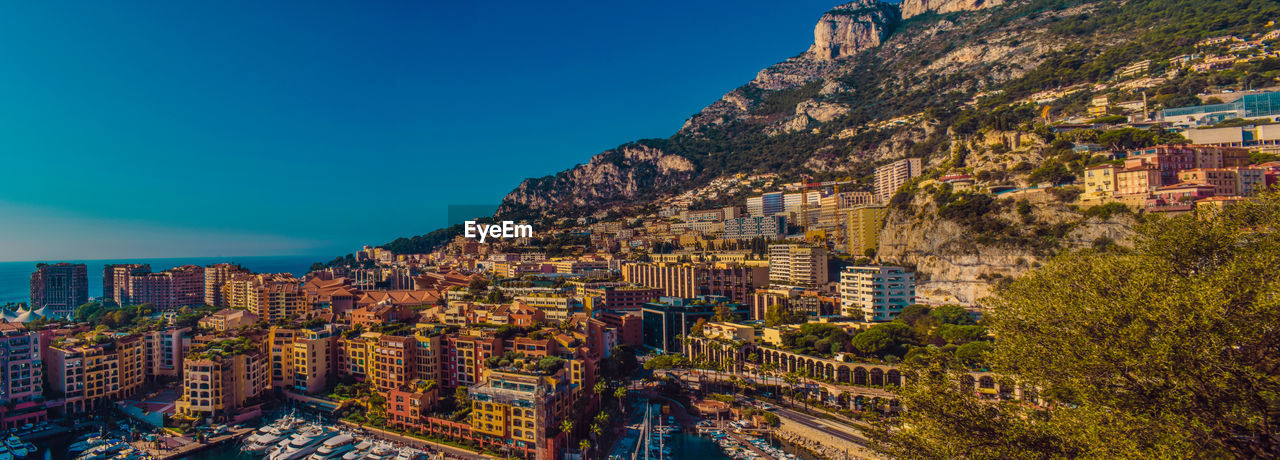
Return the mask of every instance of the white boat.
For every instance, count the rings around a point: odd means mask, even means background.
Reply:
[[[357,440],[352,436],[345,434],[340,434],[325,441],[322,446],[318,449],[308,458],[311,460],[335,460],[340,458],[354,449]]]
[[[103,460],[112,457],[127,446],[121,442],[110,442],[105,444],[97,446],[85,452],[76,459],[80,460]]]
[[[110,439],[99,435],[94,435],[73,444],[68,448],[68,452],[76,454],[84,452],[96,447],[110,442]]]
[[[362,457],[367,460],[393,460],[399,453],[391,446],[383,444],[379,444],[370,450],[368,454]]]
[[[371,441],[365,440],[354,445],[353,449],[342,456],[342,460],[358,460],[362,458],[373,449],[374,445]]]
[[[329,429],[313,426],[299,432],[282,448],[274,453],[268,458],[271,460],[298,460],[306,457],[317,451],[326,440],[336,435],[337,433]]]
[[[416,460],[420,458],[424,455],[421,451],[414,449],[405,448],[400,450],[398,455],[394,458],[397,460]]]
[[[3,444],[0,444],[0,460],[14,460],[13,456]]]
[[[29,453],[25,443],[21,439],[11,434],[4,442],[5,446],[8,450],[13,458],[18,459],[26,457]]]

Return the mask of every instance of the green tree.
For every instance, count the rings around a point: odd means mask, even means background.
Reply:
[[[1026,388],[1038,389],[1043,405],[984,401],[958,382],[964,365],[939,350],[926,350],[919,365],[911,364],[904,373],[916,383],[897,389],[905,410],[900,418],[877,428],[878,445],[890,456],[921,458],[1072,457],[1113,458],[1266,458],[1280,455],[1280,336],[1273,328],[1280,323],[1280,205],[1280,195],[1274,193],[1218,211],[1168,218],[1154,216],[1137,226],[1132,249],[1066,253],[1008,286],[993,299],[988,325],[997,339],[987,356],[992,371],[1015,378]]]

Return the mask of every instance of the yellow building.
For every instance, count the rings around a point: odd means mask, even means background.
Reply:
[[[1108,164],[1101,164],[1085,169],[1085,190],[1080,198],[1083,203],[1096,204],[1105,202],[1113,198],[1117,191],[1116,173],[1123,169],[1120,165]]]
[[[887,207],[883,205],[864,205],[855,207],[849,211],[847,230],[848,240],[846,251],[850,254],[857,256],[862,256],[870,249],[878,249],[879,232],[882,228],[887,211]]]
[[[562,294],[537,293],[514,297],[516,301],[523,302],[529,306],[543,311],[545,315],[546,320],[560,322],[567,320],[573,313],[582,311],[584,306],[581,300],[576,297]]]
[[[567,417],[573,401],[581,392],[580,387],[575,387],[566,377],[566,370],[562,369],[553,375],[505,371],[486,371],[484,382],[470,387],[469,392],[472,399],[471,428],[476,433],[497,438],[497,442],[519,449],[535,449],[547,440],[539,438],[539,433],[545,433],[548,437],[557,431],[560,421]]]
[[[356,337],[340,339],[341,366],[340,373],[351,376],[360,381],[365,381],[372,370],[372,358],[374,354],[374,350],[381,335],[380,333],[368,332]]]
[[[262,319],[273,321],[289,318],[301,318],[309,316],[309,303],[299,280],[288,274],[261,274],[248,277],[242,277],[226,282],[222,287],[222,296],[228,307],[248,310]]]
[[[175,403],[177,413],[198,418],[209,416],[222,420],[232,417],[242,408],[269,389],[270,377],[268,357],[259,351],[238,349],[226,350],[218,349],[216,343],[207,351],[190,354],[184,362],[183,383],[183,394]]]

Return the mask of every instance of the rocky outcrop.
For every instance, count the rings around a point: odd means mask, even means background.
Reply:
[[[973,11],[1004,4],[1006,0],[904,0],[900,3],[901,17],[905,19],[931,12],[942,14],[964,11]]]
[[[505,197],[498,214],[503,214],[523,210],[548,210],[567,211],[572,208],[596,205],[605,202],[636,200],[655,190],[663,190],[675,188],[692,177],[696,169],[693,163],[681,156],[668,154],[660,149],[640,144],[630,144],[594,156],[589,162],[553,176],[527,179]]]
[[[818,60],[833,60],[847,57],[869,48],[880,46],[892,31],[899,19],[898,10],[891,5],[875,0],[859,0],[840,5],[824,14],[818,22],[814,31],[814,42],[805,55]]]
[[[986,245],[975,242],[977,236],[958,223],[938,218],[935,212],[928,211],[916,213],[895,210],[890,213],[881,232],[878,256],[882,262],[914,267],[918,277],[917,296],[920,303],[977,305],[993,293],[1001,280],[1015,278],[1046,261],[1052,255],[1022,247]],[[1133,220],[1126,215],[1115,217],[1111,220],[1085,219],[1065,206],[1041,195],[1020,198],[1033,201],[1036,219],[1052,222],[1075,222],[1074,228],[1060,241],[1063,249],[1087,248],[1102,237],[1124,245],[1130,244]],[[917,196],[916,206],[929,206],[925,197]],[[989,216],[993,218],[1015,219],[1011,216]]]

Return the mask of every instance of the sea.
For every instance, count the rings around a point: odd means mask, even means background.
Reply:
[[[220,263],[230,263],[239,264],[250,270],[260,273],[291,273],[299,277],[308,272],[313,263],[331,260],[333,255],[292,255],[286,256],[203,257],[185,258],[106,259],[102,260],[61,260],[18,262],[0,262],[0,305],[21,302],[29,302],[31,273],[35,271],[37,263],[57,263],[62,262],[86,264],[87,272],[88,294],[90,298],[102,296],[103,265],[131,263],[150,264],[152,271],[159,271],[183,265],[196,265],[205,266]]]

